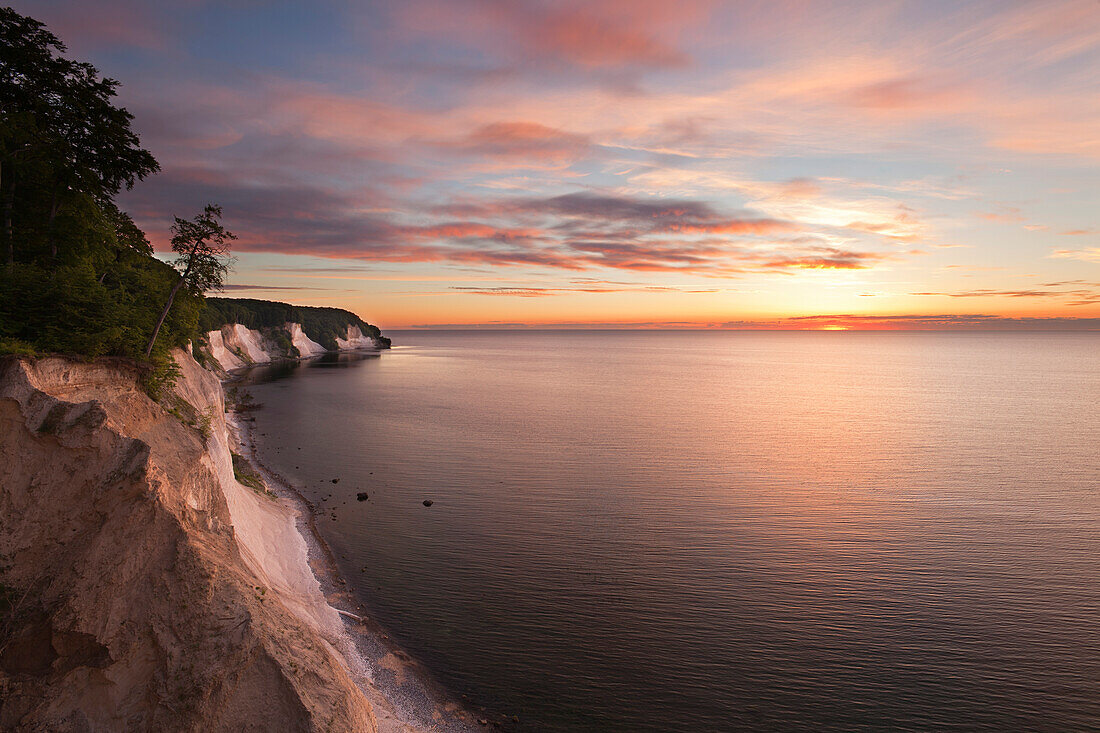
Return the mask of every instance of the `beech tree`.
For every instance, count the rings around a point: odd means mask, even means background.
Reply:
[[[101,76],[92,64],[64,59],[65,45],[39,21],[0,7],[0,190],[3,202],[3,226],[9,264],[17,261],[16,243],[30,250],[32,240],[43,241],[51,262],[58,259],[57,214],[84,198],[102,206],[124,187],[131,188],[135,182],[160,169],[131,128],[132,114],[113,103],[119,82]],[[17,208],[22,211],[23,231],[16,231]]]
[[[171,230],[173,234],[171,242],[173,251],[180,255],[172,265],[181,275],[172,288],[145,350],[146,359],[150,356],[161,328],[171,308],[178,291],[183,288],[196,295],[221,286],[231,266],[230,242],[237,237],[221,225],[222,208],[211,203],[205,207],[203,212],[190,221],[176,217]]]
[[[0,353],[66,353],[94,357],[107,354],[142,359],[167,294],[180,279],[180,271],[154,257],[145,233],[114,202],[116,194],[157,170],[157,164],[132,130],[132,116],[117,101],[118,82],[102,76],[93,65],[66,57],[66,46],[42,22],[0,6]],[[163,362],[161,351],[184,344],[195,332],[204,299],[180,288],[159,328],[153,358]]]

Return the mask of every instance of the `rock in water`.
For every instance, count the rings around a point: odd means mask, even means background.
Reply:
[[[362,502],[368,500],[369,497],[367,492],[358,492],[356,497],[358,501]]]
[[[434,503],[432,500],[428,499],[423,501],[423,505],[426,507],[430,507]]]

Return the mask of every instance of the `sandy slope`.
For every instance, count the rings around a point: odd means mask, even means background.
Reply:
[[[142,393],[133,370],[119,362],[76,363],[57,358],[32,361],[0,360],[0,578],[16,604],[0,650],[0,730],[298,730],[375,731],[375,716],[338,647],[343,644],[339,619],[326,603],[305,560],[306,546],[295,528],[293,510],[238,484],[233,477],[220,383],[181,351],[180,395],[209,418],[208,438],[163,410]]]

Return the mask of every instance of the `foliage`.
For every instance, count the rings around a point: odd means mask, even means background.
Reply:
[[[300,350],[294,345],[285,331],[280,330],[275,332],[274,336],[274,340],[281,353],[293,358],[301,356]]]
[[[142,382],[144,389],[151,399],[159,401],[168,397],[173,391],[180,375],[180,367],[172,358],[162,357],[154,363],[152,369],[145,373]]]
[[[34,263],[22,263],[0,268],[0,349],[14,352],[29,347],[39,351],[91,356],[113,355],[141,358],[148,335],[157,316],[157,306],[149,293],[167,293],[176,277],[171,268],[155,259],[132,252],[121,253],[109,269],[98,274],[92,263],[86,260],[53,270]],[[154,360],[176,346],[182,346],[196,331],[202,299],[183,293],[165,322],[158,350],[153,356]],[[9,348],[5,345],[22,343],[20,348]]]
[[[231,386],[226,393],[226,411],[234,411],[238,413],[242,413],[256,410],[263,406],[260,403],[256,402],[251,392],[239,386]]]
[[[179,255],[173,266],[179,271],[179,278],[172,287],[145,350],[145,357],[149,357],[153,350],[161,328],[171,309],[178,292],[182,289],[194,296],[200,297],[208,289],[221,287],[231,265],[229,254],[229,243],[237,237],[224,228],[220,221],[222,210],[219,205],[206,205],[203,212],[190,221],[176,217],[171,230],[173,234],[171,242],[172,249]]]
[[[192,293],[199,294],[211,289],[221,287],[230,267],[229,255],[230,247],[229,242],[236,239],[236,235],[226,230],[220,222],[223,212],[220,206],[210,204],[192,220],[185,220],[175,216],[172,228],[171,248],[180,256],[173,265],[181,274],[181,281]]]
[[[198,337],[192,340],[192,347],[190,351],[192,356],[200,366],[206,367],[207,356],[203,346],[206,346],[205,340],[202,337]]]
[[[130,129],[131,114],[113,105],[117,82],[100,77],[95,67],[63,58],[64,45],[38,21],[0,7],[0,240],[5,262],[0,268],[0,350],[11,353],[54,352],[88,356],[113,355],[140,357],[157,317],[157,308],[179,277],[171,267],[153,258],[151,244],[129,215],[119,210],[112,199],[118,191],[157,170],[157,164]],[[172,347],[182,345],[195,331],[202,300],[188,292],[165,321],[160,349],[151,355],[155,362]]]
[[[226,324],[239,324],[255,330],[280,329],[288,323],[301,323],[306,336],[328,349],[337,349],[336,337],[345,338],[348,326],[358,326],[363,334],[378,339],[385,345],[390,344],[377,327],[367,323],[353,313],[342,309],[325,307],[295,306],[279,302],[252,299],[222,298],[205,298],[205,305],[199,320],[199,328],[203,333],[215,330]]]
[[[31,343],[14,338],[0,338],[0,355],[14,354],[18,356],[33,357],[37,356],[37,351]]]
[[[202,412],[197,416],[196,423],[197,428],[206,441],[212,436],[213,408]]]
[[[150,152],[141,148],[136,134],[131,130],[132,114],[113,103],[119,82],[101,76],[93,65],[64,58],[65,46],[41,22],[18,14],[10,8],[0,8],[0,191],[3,201],[3,230],[8,262],[41,260],[45,256],[52,264],[68,263],[81,239],[65,235],[65,215],[81,215],[91,206],[108,214],[114,195],[160,168]]]
[[[275,494],[267,489],[266,485],[262,478],[247,459],[235,452],[231,454],[235,480],[259,494],[272,498],[277,498]]]
[[[380,337],[378,330],[348,312],[330,308],[297,308],[285,304],[219,299],[207,307],[201,293],[222,284],[229,265],[228,244],[235,237],[220,225],[221,209],[211,204],[192,220],[176,218],[171,232],[176,268],[155,258],[149,240],[130,216],[115,205],[114,196],[160,168],[132,131],[130,113],[114,104],[118,82],[100,76],[94,66],[64,58],[65,46],[41,22],[0,7],[0,354],[60,353],[90,357],[116,355],[152,362],[150,391],[158,394],[168,382],[163,371],[168,352],[202,333],[236,321],[251,327],[281,327],[288,321],[302,322],[307,336],[331,349],[349,325],[358,325],[365,334]],[[286,353],[295,351],[287,339]]]

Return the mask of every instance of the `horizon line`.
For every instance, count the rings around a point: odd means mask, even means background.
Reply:
[[[390,327],[383,329],[388,332],[399,331],[421,332],[440,331],[498,332],[521,331],[686,331],[771,332],[809,333],[816,332],[855,332],[876,333],[891,332],[908,333],[917,332],[940,333],[1004,333],[1008,332],[1027,333],[1100,333],[1100,327],[1074,328],[1032,328],[960,327],[922,328],[890,328],[846,327],[840,326],[808,328],[760,327],[737,328],[676,326],[649,326],[641,327],[619,326],[483,326],[474,325],[456,326],[408,326]]]

